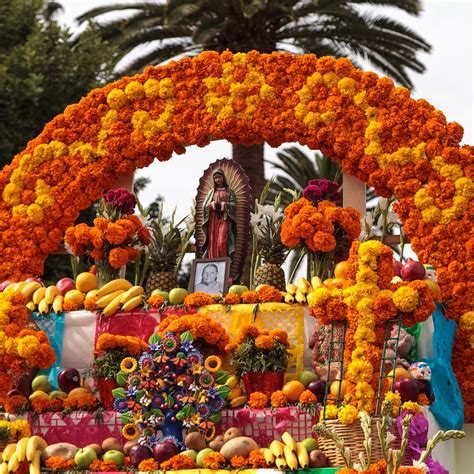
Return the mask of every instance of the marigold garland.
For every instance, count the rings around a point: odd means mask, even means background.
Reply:
[[[102,461],[98,459],[97,459],[93,461],[92,462],[89,467],[89,470],[96,472],[117,472],[118,467],[116,463],[112,461]]]
[[[52,456],[45,460],[45,465],[48,469],[55,470],[70,470],[74,468],[76,464],[75,463],[73,459],[67,460],[59,456]]]
[[[275,147],[290,142],[297,142],[321,151],[344,165],[345,171],[374,187],[377,194],[387,197],[394,195],[398,200],[396,211],[421,262],[432,264],[437,270],[444,301],[449,301],[447,317],[457,320],[465,313],[473,310],[473,301],[464,295],[472,294],[473,238],[470,224],[473,218],[473,147],[461,144],[463,129],[458,123],[446,121],[444,114],[424,100],[414,100],[407,89],[395,86],[392,80],[355,68],[347,59],[283,53],[261,54],[255,51],[234,54],[206,51],[197,56],[146,69],[141,75],[123,78],[91,93],[53,119],[0,174],[0,251],[3,257],[0,266],[0,280],[43,274],[43,260],[61,243],[65,229],[73,224],[82,209],[87,208],[117,177],[147,166],[157,157],[161,162],[169,159],[173,152],[184,153],[187,144],[207,145],[211,137],[249,145],[266,142]],[[470,336],[458,332],[453,359],[457,375],[474,373]],[[474,391],[462,389],[468,420],[474,413]]]
[[[96,351],[99,352],[114,350],[125,349],[129,355],[138,355],[140,354],[148,349],[148,344],[140,338],[132,336],[126,336],[104,333],[99,336],[96,343]]]

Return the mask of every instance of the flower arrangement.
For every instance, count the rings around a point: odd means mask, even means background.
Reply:
[[[122,361],[121,370],[117,375],[117,380],[122,387],[113,391],[115,399],[114,406],[124,424],[122,432],[125,438],[132,439],[137,438],[139,443],[151,448],[161,439],[171,438],[180,449],[182,445],[182,428],[196,427],[209,441],[215,434],[215,424],[219,421],[224,403],[230,389],[224,385],[229,375],[220,369],[220,359],[216,365],[214,358],[204,358],[200,351],[195,348],[193,337],[189,330],[179,336],[172,332],[166,332],[162,338],[157,334],[152,335],[149,342],[149,350],[144,352],[138,357],[127,357]]]
[[[168,332],[172,332],[180,335],[185,332],[189,331],[192,335],[196,343],[200,342],[209,349],[215,348],[219,353],[224,354],[226,345],[229,343],[229,337],[223,326],[209,317],[195,314],[185,314],[183,315],[169,315],[158,324],[157,333],[162,337]]]
[[[27,372],[30,367],[37,366],[42,369],[49,368],[57,358],[45,333],[35,329],[29,329],[25,295],[9,289],[0,294],[0,405],[5,406],[7,393],[12,389],[15,382],[21,375]]]
[[[240,328],[236,346],[232,346],[232,354],[231,365],[235,368],[236,373],[239,377],[243,374],[254,372],[284,372],[287,367],[290,354],[289,349],[288,335],[285,331],[276,329],[269,332],[261,330],[255,326],[251,325]]]
[[[65,236],[65,242],[75,256],[87,254],[94,260],[100,286],[117,277],[120,269],[130,261],[136,261],[140,254],[140,247],[150,244],[150,232],[133,213],[136,202],[135,196],[124,189],[120,188],[106,192],[99,205],[98,217],[94,219],[92,228],[83,223],[67,228]]]
[[[346,349],[344,355],[344,364],[347,368],[344,378],[348,384],[346,397],[356,402],[358,410],[371,413],[377,390],[383,339],[383,332],[377,331],[377,327],[382,327],[401,313],[404,324],[409,325],[426,320],[434,310],[433,297],[425,283],[421,281],[391,284],[393,275],[392,250],[376,240],[362,243],[353,242],[348,263],[348,278],[355,283],[345,288],[340,288],[323,285],[307,297],[311,314],[324,324],[346,319],[348,323],[346,335]]]
[[[125,78],[94,91],[53,119],[45,128],[0,174],[0,223],[2,260],[0,264],[0,279],[43,274],[43,261],[61,242],[65,229],[73,224],[80,212],[96,200],[117,175],[130,175],[134,169],[146,167],[155,159],[166,162],[174,152],[184,153],[184,144],[207,145],[210,139],[232,139],[244,144],[255,144],[255,137],[262,137],[273,146],[298,141],[322,152],[343,164],[345,169],[373,187],[379,196],[398,198],[395,209],[421,262],[432,264],[437,270],[444,301],[449,301],[447,317],[457,320],[473,309],[469,294],[471,281],[472,239],[470,227],[474,189],[471,171],[474,153],[469,145],[460,145],[464,131],[459,124],[447,121],[443,113],[425,101],[411,98],[408,90],[394,85],[393,81],[356,68],[347,59],[282,53],[261,54],[256,51],[240,53],[206,51],[196,56],[157,67],[149,67],[140,75]],[[468,332],[457,331],[453,358],[456,374],[465,376],[466,384],[461,385],[468,420],[474,415],[474,394],[471,389],[474,367]],[[259,79],[260,89],[255,91],[255,81],[244,81],[251,76]],[[233,110],[233,104],[247,100],[246,107]]]
[[[360,235],[360,215],[355,209],[350,207],[342,208],[330,201],[317,199],[313,202],[304,196],[285,208],[285,219],[282,224],[281,237],[283,244],[290,248],[299,248],[305,251],[309,260],[309,276],[318,276],[323,280],[332,276],[335,259],[345,255],[350,243]],[[311,197],[315,192],[311,190],[305,194]],[[304,189],[316,188],[316,185],[311,185]]]

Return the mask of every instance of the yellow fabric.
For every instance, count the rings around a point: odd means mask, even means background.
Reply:
[[[253,324],[262,329],[270,330],[275,329],[280,329],[284,330],[288,333],[292,355],[289,362],[289,369],[294,368],[297,372],[303,370],[304,362],[304,306],[295,304],[291,305],[284,303],[263,303],[259,305],[255,321],[254,318],[254,310],[256,305],[246,304],[242,304],[230,306],[228,312],[225,305],[213,305],[202,307],[198,309],[198,313],[208,316],[222,324],[232,339],[236,339],[239,329],[245,325]]]

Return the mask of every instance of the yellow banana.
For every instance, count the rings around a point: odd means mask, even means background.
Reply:
[[[298,461],[299,464],[302,469],[306,469],[309,465],[309,457],[307,449],[301,442],[297,442],[296,445],[296,453]]]
[[[283,443],[287,446],[293,451],[296,452],[297,444],[295,440],[292,435],[288,432],[284,432],[281,437]]]
[[[15,451],[10,458],[8,464],[8,471],[11,472],[15,472],[18,468],[20,464],[20,462],[18,459],[16,451]]]
[[[284,453],[283,449],[285,445],[281,442],[277,440],[273,440],[269,447],[269,448],[271,452],[276,458],[283,457],[283,453]]]
[[[29,301],[26,305],[27,308],[32,312],[36,311],[36,305],[31,301]]]
[[[286,285],[286,292],[292,295],[295,295],[297,290],[297,286],[295,284],[289,283],[287,284]]]
[[[41,451],[40,450],[36,450],[34,454],[33,459],[30,465],[29,470],[29,474],[40,474],[41,455]]]
[[[25,288],[28,284],[30,282],[22,281],[17,283],[16,283],[13,289],[16,292],[22,292],[23,288]]]
[[[11,291],[15,291],[15,290],[17,283],[15,282],[16,283],[11,283],[8,285],[6,287],[4,291],[4,292]]]
[[[124,304],[132,299],[145,293],[144,288],[141,286],[133,286],[123,294],[120,303]]]
[[[63,310],[63,305],[64,297],[61,295],[56,295],[53,301],[53,305],[52,305],[54,313],[61,313]]]
[[[120,296],[126,291],[124,290],[117,290],[113,292],[99,298],[96,303],[97,308],[104,308],[111,302],[120,295]]]
[[[306,294],[308,289],[311,285],[306,278],[302,277],[298,279],[296,283],[297,288],[304,294]]]
[[[298,289],[296,293],[295,300],[299,303],[304,303],[306,302],[306,298],[305,294],[304,294]]]
[[[4,461],[0,465],[0,474],[8,474],[8,463]]]
[[[277,468],[278,469],[283,470],[287,467],[287,463],[284,457],[277,457],[275,460],[275,464]]]
[[[49,313],[49,305],[45,297],[40,302],[38,306],[38,312],[41,314],[45,314]]]
[[[60,295],[62,294],[60,290],[54,285],[50,285],[46,290],[45,297],[48,305],[51,305],[53,303],[55,296]]]
[[[284,299],[285,303],[292,304],[293,304],[295,300],[294,295],[290,294],[291,293],[286,293]]]
[[[102,312],[104,316],[110,316],[114,315],[117,311],[119,311],[121,305],[120,301],[122,294],[121,292],[120,294],[115,297],[103,310]]]
[[[21,289],[21,293],[27,298],[27,302],[30,297],[37,289],[41,288],[41,286],[38,282],[32,281],[34,282],[29,282]]]
[[[225,383],[225,385],[231,389],[235,388],[239,383],[239,380],[235,375],[231,375],[227,380]]]
[[[247,404],[247,396],[243,395],[241,396],[240,396],[231,400],[230,403],[230,407],[233,408],[237,408],[243,406],[246,402]]]
[[[121,311],[125,312],[130,311],[136,308],[141,305],[144,299],[144,295],[142,294],[141,294],[130,299],[124,303],[121,309]]]
[[[34,461],[35,453],[38,451],[42,451],[47,448],[47,444],[45,440],[39,436],[34,435],[36,436],[29,437],[26,449],[26,459],[30,462]]]
[[[35,291],[33,295],[32,300],[35,305],[39,305],[40,301],[45,297],[46,292],[46,288],[44,287],[40,287]]]
[[[20,463],[24,461],[26,457],[26,449],[29,441],[29,437],[24,437],[19,440],[16,445],[16,453],[18,460]]]
[[[298,469],[298,461],[295,452],[286,445],[285,445],[283,449],[284,449],[284,455],[287,465],[290,470],[294,471]]]
[[[98,288],[97,296],[100,298],[118,290],[127,291],[132,287],[132,284],[128,281],[124,279],[116,279],[107,283],[99,289]]]
[[[270,449],[266,448],[261,448],[261,452],[263,453],[265,460],[266,461],[268,465],[272,465],[274,463],[275,459],[275,458]]]
[[[319,276],[313,276],[311,279],[311,285],[313,289],[315,289],[323,285],[322,281]]]
[[[8,462],[10,459],[12,455],[16,450],[16,443],[11,443],[6,446],[2,454],[3,461]]]
[[[231,400],[235,398],[239,397],[242,395],[242,391],[241,387],[237,387],[239,386],[232,388],[227,397],[227,399]]]

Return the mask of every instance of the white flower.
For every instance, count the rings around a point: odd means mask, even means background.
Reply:
[[[260,223],[262,219],[262,217],[261,216],[255,213],[251,213],[250,223],[251,223],[252,228],[254,228],[255,229]]]
[[[354,463],[353,465],[353,469],[360,472],[363,470],[362,467],[363,466],[359,463]],[[361,454],[363,457],[363,454],[362,453],[358,453]]]
[[[386,436],[385,442],[386,440],[386,445],[389,446],[396,438],[392,433],[388,432]]]
[[[192,232],[194,230],[195,226],[195,221],[193,216],[188,216],[185,220],[184,222],[186,226],[188,232]]]
[[[425,463],[418,460],[413,460],[413,467],[421,470],[424,472],[428,472],[429,468],[428,467]]]
[[[64,242],[64,246],[67,253],[71,255],[75,255],[72,250],[71,246],[65,241]]]

